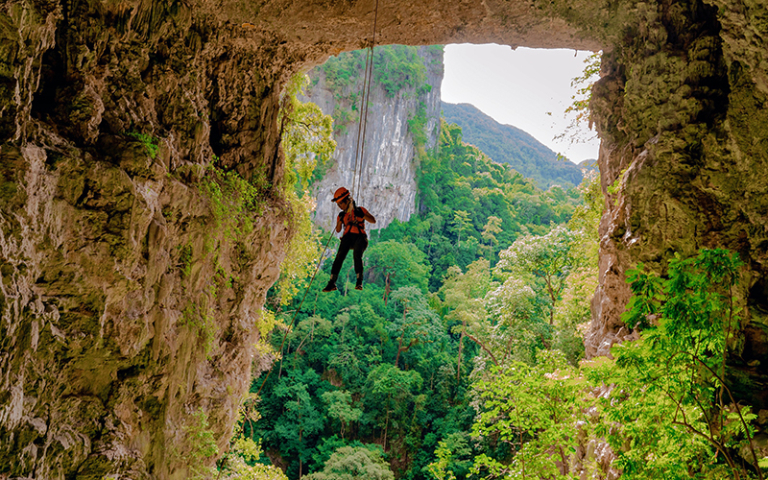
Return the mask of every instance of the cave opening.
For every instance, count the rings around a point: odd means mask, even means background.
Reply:
[[[212,253],[211,233],[218,229],[198,188],[214,155],[246,169],[270,172],[266,179],[279,178],[279,91],[291,73],[324,60],[328,55],[365,47],[373,19],[372,1],[175,2],[165,15],[147,11],[146,2],[79,3],[75,10],[54,2],[16,1],[0,11],[0,67],[2,184],[3,270],[3,354],[0,361],[0,438],[0,476],[62,478],[93,473],[138,478],[178,478],[188,470],[190,418],[207,421],[193,412],[211,413],[205,430],[222,449],[228,442],[250,371],[267,369],[268,355],[252,356],[257,334],[252,327],[286,252],[288,211],[281,195],[262,195],[252,232],[229,251]],[[692,255],[699,246],[739,247],[746,261],[743,299],[757,322],[765,308],[765,213],[768,201],[760,180],[768,177],[764,5],[758,1],[623,2],[472,1],[383,3],[378,44],[492,43],[535,48],[605,49],[603,78],[595,87],[596,124],[603,140],[601,155],[602,190],[610,194],[601,230],[601,277],[586,338],[588,356],[608,355],[611,346],[629,337],[620,319],[630,294],[623,272],[640,260],[658,267],[674,251]],[[94,358],[113,359],[100,367],[116,396],[105,403],[69,393],[83,375],[82,363]],[[89,322],[67,322],[67,314],[96,299],[104,304]],[[763,328],[748,332],[746,352],[763,361],[765,337]],[[117,136],[109,152],[83,147],[110,133]],[[138,124],[147,135],[141,143],[121,135]],[[128,212],[125,222],[110,221],[115,202]],[[714,223],[705,206],[715,203],[725,206]],[[90,190],[98,193],[87,211],[78,200]],[[142,240],[150,229],[158,233],[152,246]],[[40,283],[46,271],[55,272],[52,282]],[[525,214],[541,223],[542,215],[533,209]],[[409,202],[400,202],[391,206],[396,213]],[[381,192],[397,186],[382,182]],[[490,168],[489,178],[503,173]],[[327,378],[338,382],[337,370]]]
[[[592,85],[598,78],[600,53],[574,50],[513,48],[496,44],[456,44],[414,47],[394,44],[376,47],[373,66],[376,88],[382,91],[372,97],[371,127],[363,136],[367,149],[360,160],[365,166],[362,173],[366,180],[373,180],[377,189],[399,191],[401,200],[383,199],[384,204],[398,203],[396,211],[387,211],[383,221],[373,227],[378,230],[386,227],[394,217],[402,222],[418,210],[412,185],[403,188],[400,182],[413,184],[414,170],[388,176],[388,157],[411,156],[410,161],[417,165],[417,149],[406,149],[426,134],[427,149],[435,148],[441,121],[458,124],[463,129],[464,141],[477,145],[495,162],[515,168],[527,178],[535,178],[537,185],[545,189],[558,184],[566,189],[580,185],[584,169],[596,169],[599,139],[592,128],[587,109]],[[332,116],[337,147],[331,167],[323,165],[320,176],[330,173],[329,179],[314,184],[318,199],[317,222],[322,225],[334,210],[328,207],[329,191],[358,180],[351,177],[358,164],[360,129],[363,119],[363,57],[368,51],[357,50],[332,56],[324,63],[308,71],[310,82],[304,99],[317,103],[325,113]],[[496,146],[484,136],[489,128],[514,145]],[[549,178],[530,163],[550,162],[557,172]],[[368,195],[363,191],[363,199],[367,204],[388,195]],[[426,118],[419,119],[419,107],[426,107]],[[398,125],[387,124],[390,118],[397,118]],[[397,117],[402,109],[406,112],[402,118]],[[473,117],[471,126],[465,122]],[[414,127],[427,130],[415,132]],[[402,159],[394,163],[406,164]]]

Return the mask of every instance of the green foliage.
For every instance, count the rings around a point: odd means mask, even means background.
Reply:
[[[191,276],[192,268],[193,253],[193,249],[191,244],[187,243],[187,244],[178,247],[180,251],[179,252],[179,260],[182,274],[182,278],[187,279]]]
[[[359,122],[361,93],[368,50],[349,51],[330,58],[319,68],[325,76],[327,88],[332,92],[336,101],[333,114],[334,128],[337,133],[346,134],[349,125]],[[398,45],[375,46],[373,56],[373,84],[381,86],[387,97],[392,98],[404,91],[422,95],[430,91],[431,87],[427,82],[426,69],[423,58],[418,53],[418,47]],[[414,118],[409,120],[409,128],[417,147],[423,145],[427,140],[423,132],[427,121],[425,105],[421,105]]]
[[[394,480],[394,476],[383,457],[383,453],[380,449],[363,447],[341,447],[334,453],[326,463],[323,470],[306,476],[306,480]]]
[[[340,433],[342,440],[344,437],[345,424],[358,421],[362,415],[363,411],[358,408],[354,408],[351,394],[348,391],[338,390],[336,391],[330,391],[323,393],[321,397],[328,407],[328,416],[332,419],[338,419],[341,425]]]
[[[599,79],[602,57],[602,52],[595,52],[588,56],[584,61],[585,66],[581,75],[572,79],[571,86],[577,88],[576,92],[572,97],[572,103],[565,111],[565,117],[571,119],[564,132],[554,137],[557,139],[567,139],[572,143],[585,143],[595,138],[595,134],[585,137],[582,128],[586,122],[589,129],[592,129],[593,122],[589,106],[592,95],[592,88],[595,82]]]
[[[468,479],[473,457],[481,452],[501,458],[510,448],[489,438],[470,442],[470,431],[476,412],[470,404],[471,382],[481,378],[490,381],[490,364],[507,367],[517,360],[535,367],[537,355],[560,340],[571,361],[580,354],[568,341],[576,337],[574,322],[560,321],[550,327],[547,295],[530,275],[492,275],[499,254],[525,235],[546,236],[553,228],[550,222],[565,223],[581,202],[581,192],[553,187],[544,192],[509,167],[496,164],[474,147],[462,143],[460,128],[445,124],[438,149],[420,156],[420,211],[407,223],[395,221],[383,230],[372,232],[366,253],[365,290],[353,290],[352,258],[348,258],[338,280],[340,292],[328,294],[319,292],[329,276],[330,261],[325,261],[307,294],[293,328],[273,330],[269,340],[275,349],[285,340],[283,356],[261,391],[263,417],[255,423],[251,436],[263,439],[264,448],[286,460],[288,477],[324,473],[334,451],[374,441],[387,451],[396,477],[411,480],[431,479],[430,464],[439,462],[436,472]],[[298,306],[298,298],[275,310],[273,321],[288,324]],[[590,298],[586,295],[574,301],[568,319],[579,317]],[[587,233],[575,235],[573,255],[582,260]],[[596,217],[586,210],[580,221],[585,231],[596,232],[586,225]],[[563,283],[584,280],[572,268]],[[264,380],[253,382],[255,392]]]
[[[428,122],[426,111],[426,106],[424,102],[420,102],[419,106],[414,115],[407,121],[409,132],[410,133],[417,151],[417,155],[424,155],[425,153],[424,148],[427,142],[427,138],[428,133],[426,129]]]
[[[485,225],[481,234],[482,239],[488,242],[491,247],[497,243],[496,235],[503,232],[501,225],[502,222],[501,218],[494,216],[489,216],[486,225]]]
[[[426,263],[426,255],[413,244],[397,242],[393,240],[378,242],[369,248],[366,253],[367,273],[367,282],[382,286],[389,280],[389,285],[392,290],[406,286],[416,286],[423,291],[427,290],[429,267]]]
[[[288,480],[288,478],[278,467],[270,465],[264,465],[258,463],[251,465],[240,457],[234,457],[229,462],[225,471],[214,478],[218,480]]]
[[[577,400],[584,394],[584,380],[572,377],[571,369],[562,353],[541,351],[533,366],[520,362],[514,362],[505,368],[491,370],[491,381],[479,380],[475,386],[481,400],[480,416],[473,429],[473,435],[492,438],[509,446],[509,459],[503,462],[484,454],[477,457],[473,469],[475,473],[486,471],[493,475],[503,473],[506,478],[554,478],[561,479],[570,478],[569,457],[575,451],[579,435],[579,423],[584,416],[581,406]]]
[[[186,454],[180,458],[185,463],[189,470],[189,474],[188,478],[194,480],[205,480],[215,475],[215,469],[211,466],[218,455],[219,451],[213,433],[210,429],[206,412],[201,408],[192,415],[190,424],[185,426],[184,430],[186,449]]]
[[[442,103],[443,119],[449,124],[453,123],[461,127],[465,141],[475,146],[492,159],[500,164],[507,164],[524,177],[535,183],[539,188],[545,189],[557,185],[567,189],[579,184],[582,178],[579,167],[570,162],[559,159],[556,153],[522,130],[509,125],[502,125],[470,104],[461,104],[457,105]]]
[[[430,474],[438,480],[454,480],[465,477],[468,473],[472,463],[469,459],[472,453],[469,443],[469,435],[465,432],[456,432],[449,435],[445,440],[441,440],[435,454],[437,461],[429,464],[427,468]]]
[[[718,464],[724,461],[733,478],[751,478],[751,474],[734,454],[742,448],[749,453],[743,457],[759,472],[758,460],[748,441],[754,436],[753,417],[748,407],[737,406],[728,387],[726,360],[728,345],[735,343],[741,315],[741,307],[735,304],[734,290],[742,264],[737,254],[722,250],[702,250],[697,257],[684,259],[677,255],[670,263],[667,280],[646,272],[642,265],[626,274],[634,293],[623,320],[632,326],[632,321],[645,328],[640,341],[622,345],[613,350],[619,375],[610,376],[627,400],[610,406],[603,404],[609,422],[617,422],[621,427],[608,432],[608,440],[619,453],[619,463],[626,478],[690,478],[690,465],[696,465],[703,478],[719,478],[724,467]],[[632,439],[629,449],[625,442]]]
[[[490,448],[474,458],[473,471],[484,478],[572,478],[582,474],[600,475],[596,457],[575,455],[578,438],[582,444],[605,437],[618,456],[615,466],[621,470],[622,478],[637,479],[657,478],[678,479],[763,478],[752,439],[756,431],[753,423],[756,418],[748,406],[738,405],[729,389],[729,369],[726,364],[728,345],[735,345],[741,310],[733,301],[741,263],[735,253],[720,250],[702,250],[696,258],[671,260],[667,279],[645,272],[642,266],[628,273],[634,296],[624,319],[647,318],[646,326],[639,340],[614,347],[615,361],[603,357],[587,363],[579,369],[570,366],[561,352],[540,351],[532,363],[513,362],[494,368],[475,383],[481,411],[473,431],[476,437],[487,439],[506,448]],[[445,466],[452,452],[441,444],[437,461],[431,465],[436,478],[450,478]]]
[[[324,72],[329,89],[338,95],[344,88],[355,84],[361,78],[365,68],[365,50],[356,50],[342,53],[337,56],[332,56],[319,68]]]
[[[510,271],[519,275],[529,275],[535,278],[545,292],[550,302],[550,325],[553,325],[556,305],[566,284],[566,280],[571,272],[577,265],[578,258],[574,254],[574,247],[579,234],[559,225],[543,236],[535,236],[529,235],[519,238],[507,249],[500,253],[500,260],[496,268],[499,273]]]
[[[260,199],[263,185],[256,185],[244,179],[235,170],[225,171],[216,166],[215,162],[208,166],[200,185],[201,191],[209,201],[211,212],[216,223],[216,230],[222,234],[224,239],[233,242],[253,231],[253,221],[254,217],[260,214],[262,206]]]
[[[150,135],[142,133],[136,132],[129,132],[125,135],[134,138],[140,142],[144,147],[147,153],[151,159],[155,159],[159,151],[158,139]]]
[[[281,138],[283,150],[286,158],[286,189],[290,192],[305,193],[309,186],[309,181],[315,168],[318,164],[323,165],[329,161],[336,147],[336,143],[333,139],[332,130],[332,117],[323,114],[318,106],[310,102],[302,103],[297,98],[309,82],[309,78],[304,74],[296,74],[289,82],[284,93],[280,117],[283,133]]]
[[[318,165],[323,166],[329,163],[336,145],[332,137],[332,120],[330,116],[324,115],[318,106],[312,103],[303,103],[298,101],[297,97],[309,81],[306,75],[300,74],[293,77],[286,88],[280,118],[283,126],[282,144],[286,160],[286,175],[284,194],[291,206],[291,227],[294,232],[286,252],[286,256],[281,265],[281,274],[277,284],[277,296],[280,305],[285,305],[300,291],[304,289],[307,284],[305,280],[315,268],[320,254],[320,239],[311,222],[311,214],[314,209],[314,201],[309,192],[309,185],[315,169]]]
[[[620,175],[611,185],[607,187],[607,192],[611,195],[617,195],[621,190],[625,182],[626,169],[623,169]]]
[[[454,231],[457,236],[457,243],[460,243],[461,233],[467,230],[470,225],[469,213],[463,210],[459,210],[454,213],[454,217],[452,223]]]
[[[423,90],[426,94],[432,87],[426,83],[426,69],[423,63],[423,59],[418,54],[417,47],[401,45],[390,45],[383,47],[374,48],[374,59],[373,78],[375,82],[383,87],[388,97],[392,98],[404,88],[410,87],[418,91]]]
[[[253,424],[261,417],[254,407],[258,399],[256,395],[250,394],[240,407],[240,417],[230,444],[230,450],[218,461],[218,472],[217,479],[228,480],[288,480],[281,470],[274,466],[258,463],[263,454],[261,443],[253,440],[246,432],[252,430]]]
[[[463,143],[461,129],[455,125],[442,124],[438,151],[421,154],[417,181],[419,185],[419,215],[414,217],[406,224],[395,221],[382,234],[382,240],[391,239],[411,242],[424,252],[433,268],[429,284],[430,290],[437,290],[447,269],[453,265],[465,268],[479,257],[487,257],[494,264],[499,251],[507,247],[523,232],[546,233],[551,222],[562,223],[567,221],[578,202],[578,192],[553,188],[545,192],[507,166],[496,164],[476,148]]]

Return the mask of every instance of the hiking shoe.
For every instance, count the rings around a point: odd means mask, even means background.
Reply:
[[[329,292],[336,291],[338,290],[336,284],[333,282],[329,282],[322,290],[322,292]]]
[[[358,283],[355,285],[355,289],[358,290],[363,290],[363,286],[362,283]]]

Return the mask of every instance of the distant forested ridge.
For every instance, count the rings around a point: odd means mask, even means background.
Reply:
[[[556,153],[519,128],[500,124],[470,104],[453,104],[442,102],[443,117],[446,122],[458,124],[462,129],[464,141],[476,146],[496,162],[509,164],[524,177],[534,179],[538,186],[545,189],[553,185],[560,185],[567,189],[580,184],[582,178],[581,167],[570,162],[558,159]]]

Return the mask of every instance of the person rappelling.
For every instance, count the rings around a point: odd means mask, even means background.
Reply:
[[[365,222],[376,224],[376,218],[363,207],[357,206],[346,188],[342,187],[337,189],[332,200],[341,210],[338,215],[335,231],[340,232],[344,228],[337,254],[332,266],[330,280],[322,292],[329,292],[337,290],[336,281],[349,250],[353,250],[354,267],[356,274],[356,282],[355,289],[362,290],[363,274],[363,254],[369,244],[365,230]]]

